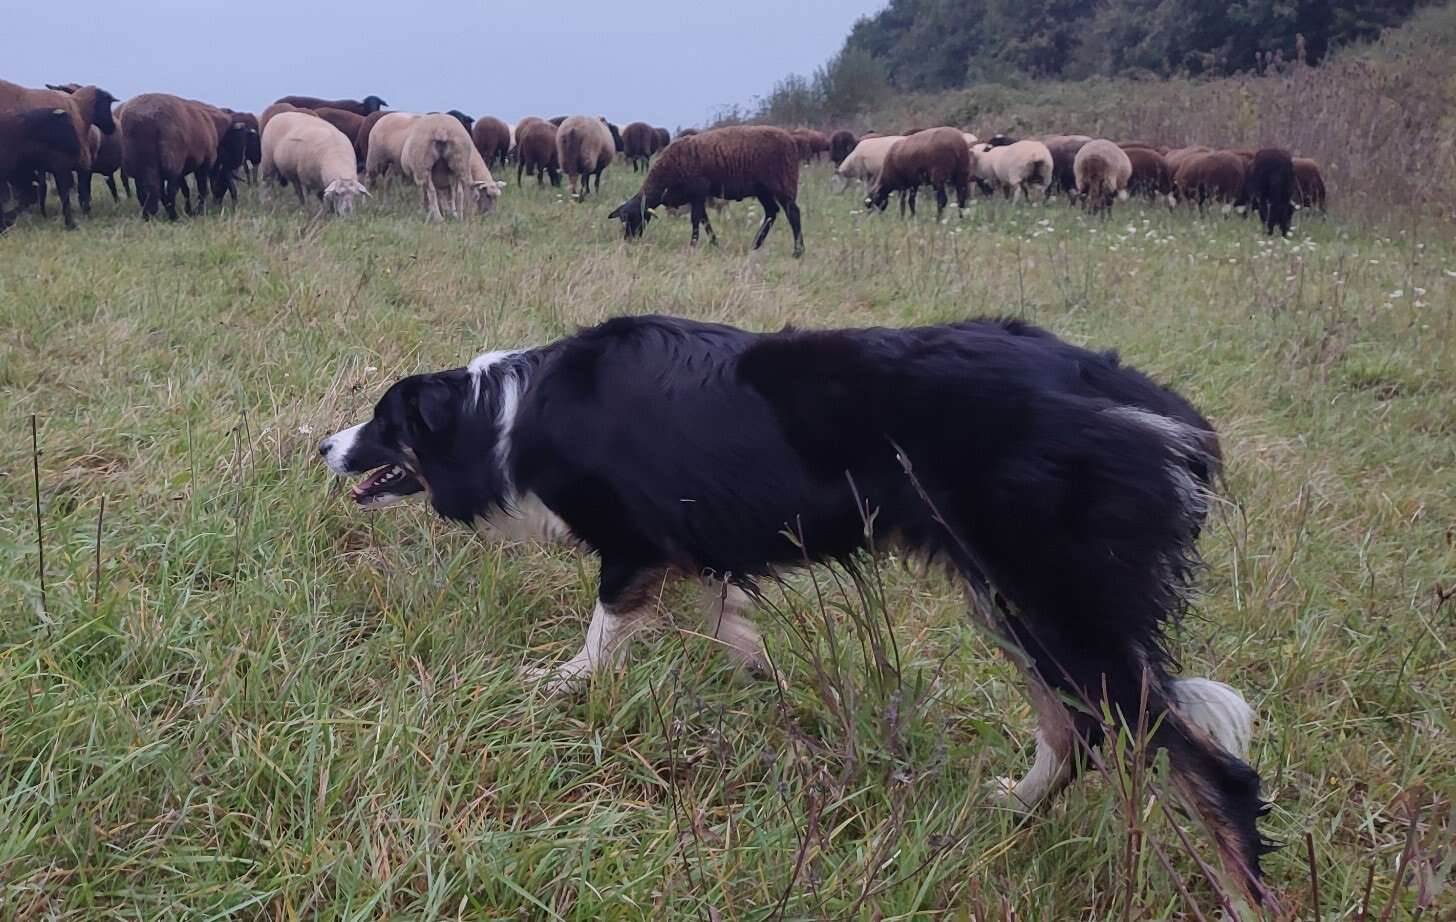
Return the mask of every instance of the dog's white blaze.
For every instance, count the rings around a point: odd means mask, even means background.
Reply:
[[[727,646],[736,660],[748,668],[764,668],[766,663],[760,634],[755,624],[743,614],[752,608],[752,601],[740,587],[710,578],[703,581],[701,596],[706,633],[709,637]]]
[[[468,363],[467,370],[472,375],[472,399],[478,403],[481,395],[482,383],[487,372],[497,363],[512,356],[519,354],[522,350],[498,350],[479,354]]]
[[[519,405],[520,393],[520,383],[515,375],[508,375],[502,380],[500,395],[501,405],[497,421],[498,437],[496,448],[496,462],[507,482],[509,488],[513,489],[510,479],[508,463],[511,440],[511,435]]]
[[[567,542],[572,534],[563,520],[549,509],[533,492],[511,499],[509,509],[495,511],[488,515],[477,515],[474,520],[475,527],[482,536],[495,540],[519,543],[533,543],[550,544]]]
[[[365,424],[359,424],[334,434],[324,439],[322,444],[324,459],[330,470],[336,474],[343,475],[351,473],[345,465],[345,461]]]
[[[1252,743],[1254,712],[1240,693],[1229,685],[1211,679],[1194,677],[1175,680],[1174,691],[1178,710],[1185,719],[1207,733],[1213,741],[1230,754],[1241,759],[1245,758]]]

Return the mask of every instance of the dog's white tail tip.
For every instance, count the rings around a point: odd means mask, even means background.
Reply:
[[[1179,711],[1185,719],[1205,732],[1223,749],[1241,759],[1246,758],[1252,743],[1254,711],[1239,692],[1227,684],[1205,678],[1177,678],[1173,689]]]

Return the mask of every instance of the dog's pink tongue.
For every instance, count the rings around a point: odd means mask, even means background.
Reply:
[[[356,498],[364,495],[386,477],[390,474],[393,468],[386,466],[376,471],[354,486],[351,490],[351,494]]]

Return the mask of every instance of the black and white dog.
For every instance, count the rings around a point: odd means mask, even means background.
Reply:
[[[747,616],[752,580],[814,561],[849,561],[867,547],[895,547],[942,561],[959,576],[978,611],[1019,656],[1040,721],[1034,768],[1007,791],[1017,804],[1033,805],[1071,779],[1081,750],[1102,741],[1104,707],[1126,725],[1152,727],[1152,747],[1165,749],[1181,788],[1257,896],[1262,842],[1255,822],[1263,810],[1257,773],[1239,758],[1250,741],[1252,713],[1238,693],[1220,682],[1171,678],[1163,628],[1183,609],[1197,561],[1196,544],[1221,453],[1210,425],[1187,401],[1108,355],[1083,350],[1023,322],[984,319],[938,327],[762,334],[666,317],[617,318],[541,348],[484,354],[463,368],[405,378],[386,391],[369,421],[324,439],[319,450],[334,473],[367,476],[351,491],[355,502],[371,508],[423,491],[440,515],[510,538],[572,541],[595,552],[601,561],[598,598],[582,651],[548,675],[561,688],[618,659],[665,573],[702,580],[709,632],[750,665],[761,657],[759,635]]]

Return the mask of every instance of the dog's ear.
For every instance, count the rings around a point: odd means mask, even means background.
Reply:
[[[455,424],[459,410],[459,402],[453,389],[442,381],[427,379],[420,383],[413,402],[420,423],[427,432],[438,434],[449,430]]]

